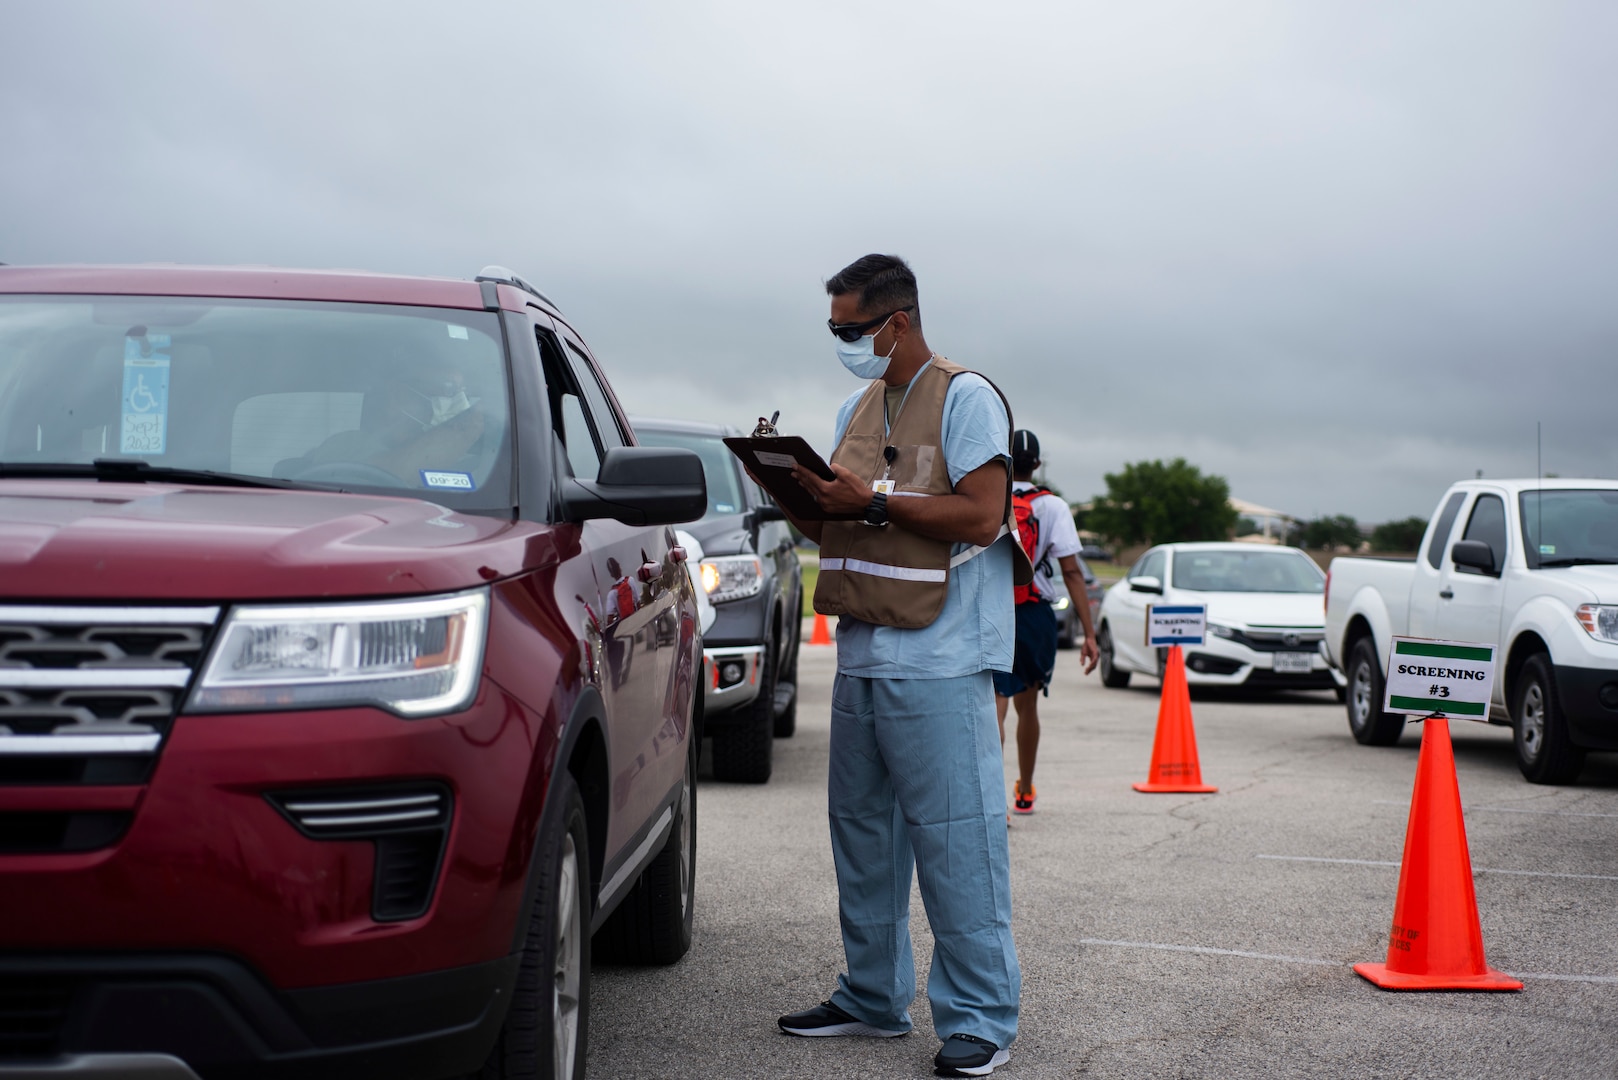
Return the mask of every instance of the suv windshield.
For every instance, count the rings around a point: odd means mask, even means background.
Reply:
[[[643,445],[687,449],[697,453],[703,463],[709,503],[702,520],[740,513],[745,509],[738,481],[738,468],[735,457],[718,436],[669,431],[636,425],[637,441]]]
[[[496,314],[480,311],[369,304],[144,297],[0,296],[0,464],[47,475],[49,465],[84,467],[100,459],[139,460],[158,470],[217,472],[323,487],[411,492],[460,508],[511,507],[510,413],[502,336]]]
[[[1324,576],[1311,559],[1299,553],[1276,551],[1183,551],[1174,553],[1172,584],[1175,589],[1210,592],[1324,593]]]
[[[1618,563],[1618,490],[1544,490],[1520,492],[1519,502],[1527,565],[1532,569],[1587,564]]]

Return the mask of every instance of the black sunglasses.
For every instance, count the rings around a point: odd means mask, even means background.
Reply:
[[[859,323],[837,324],[828,319],[827,323],[831,332],[843,341],[851,343],[856,341],[868,331],[879,326],[896,314],[913,310],[916,305],[907,305],[881,316]]]

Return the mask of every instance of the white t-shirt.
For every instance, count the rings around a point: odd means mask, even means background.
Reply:
[[[1044,494],[1032,500],[1032,514],[1038,522],[1038,547],[1034,553],[1035,577],[1034,585],[1040,596],[1048,600],[1055,596],[1057,590],[1053,579],[1060,574],[1059,559],[1068,556],[1077,556],[1082,547],[1071,511],[1063,499],[1053,494]],[[1034,490],[1037,485],[1026,481],[1014,481],[1013,492],[1021,493]],[[1080,559],[1080,566],[1087,581],[1091,575]]]

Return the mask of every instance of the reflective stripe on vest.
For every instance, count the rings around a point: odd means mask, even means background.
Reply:
[[[935,583],[947,582],[947,571],[941,570],[890,565],[852,558],[821,558],[821,572],[840,571],[858,573],[895,580]]]
[[[822,558],[819,565],[822,571],[841,571],[859,573],[896,580],[927,582],[947,582],[947,572],[942,570],[889,565],[861,559],[847,558]],[[990,545],[979,545],[971,547],[952,557],[948,566],[953,570],[988,550]],[[1004,524],[994,541],[1008,535],[1008,529]]]

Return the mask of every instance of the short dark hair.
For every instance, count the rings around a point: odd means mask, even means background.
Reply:
[[[869,254],[853,262],[826,281],[826,293],[832,297],[858,292],[859,311],[873,316],[899,310],[911,309],[912,324],[920,326],[919,297],[915,275],[903,259],[895,255]]]

